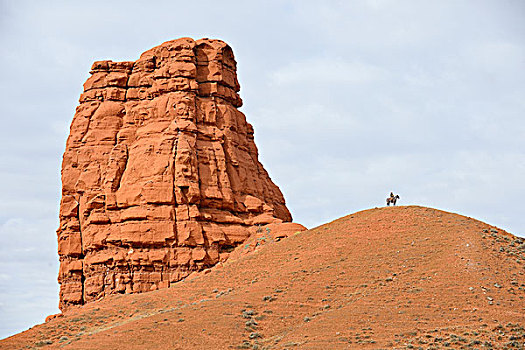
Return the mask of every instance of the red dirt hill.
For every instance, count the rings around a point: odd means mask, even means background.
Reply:
[[[525,296],[525,240],[484,223],[464,216],[422,207],[410,206],[366,210],[342,218],[308,231],[302,232],[276,242],[263,239],[264,232],[249,244],[269,242],[253,253],[245,255],[188,278],[166,289],[141,294],[113,295],[81,307],[72,307],[64,315],[0,342],[1,349],[40,348],[91,349],[305,349],[401,348],[428,349],[446,348],[485,349],[524,348]],[[238,249],[251,249],[242,245]]]

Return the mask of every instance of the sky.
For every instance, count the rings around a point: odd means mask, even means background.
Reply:
[[[236,57],[244,112],[254,128],[261,161],[284,195],[295,221],[311,228],[356,211],[383,205],[390,191],[401,194],[400,205],[423,205],[470,216],[525,237],[525,2],[520,0],[462,0],[426,1],[418,0],[306,1],[42,1],[0,0],[0,228],[0,339],[42,323],[47,315],[58,313],[58,261],[56,237],[60,191],[60,165],[70,124],[93,60],[136,60],[141,53],[163,42],[180,37],[219,38],[230,44]]]

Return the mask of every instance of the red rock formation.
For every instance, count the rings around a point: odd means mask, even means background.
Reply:
[[[61,309],[91,301],[108,294],[142,292],[166,287],[191,273],[211,266],[228,257],[230,251],[248,237],[250,226],[292,221],[283,197],[259,161],[253,135],[253,128],[237,108],[242,105],[236,73],[236,64],[231,48],[220,40],[182,38],[167,42],[146,52],[135,62],[98,61],[94,63],[72,122],[62,165],[62,194],[58,235],[60,302]]]

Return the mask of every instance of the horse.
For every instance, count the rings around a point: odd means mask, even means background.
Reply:
[[[386,199],[386,202],[387,206],[390,206],[390,203],[392,203],[394,207],[396,205],[397,199],[400,199],[400,196],[398,195],[394,195],[396,196],[391,196]]]

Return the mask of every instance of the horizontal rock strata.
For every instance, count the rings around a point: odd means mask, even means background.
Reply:
[[[98,61],[93,64],[90,77],[85,83],[71,126],[62,165],[62,194],[58,235],[60,302],[61,309],[91,301],[112,293],[131,293],[148,291],[166,287],[193,272],[207,268],[228,257],[229,253],[247,238],[252,226],[292,221],[282,194],[258,160],[253,128],[237,108],[242,105],[236,73],[236,64],[231,48],[221,40],[183,38],[165,43],[146,52],[135,62]]]

